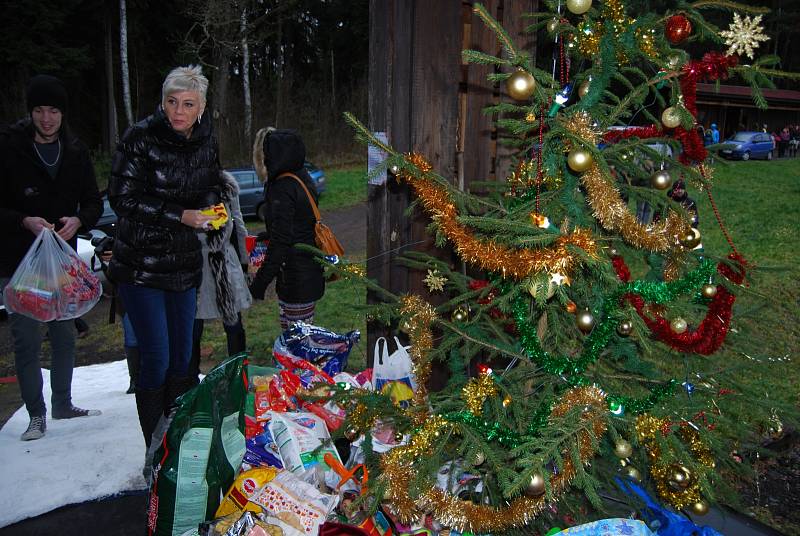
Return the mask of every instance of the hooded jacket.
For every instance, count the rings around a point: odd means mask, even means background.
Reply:
[[[76,138],[71,137],[65,124],[61,128],[60,138],[62,150],[61,162],[56,177],[52,178],[35,152],[33,144],[34,131],[31,120],[26,119],[0,130],[0,222],[2,229],[0,236],[0,277],[11,277],[35,239],[34,235],[22,226],[22,220],[29,216],[38,216],[55,225],[57,231],[64,225],[59,220],[63,217],[78,216],[84,229],[89,229],[95,225],[101,214],[103,208],[94,170],[87,147]],[[74,249],[77,244],[77,235],[68,241]]]
[[[267,179],[265,186],[265,220],[269,242],[264,263],[259,269],[250,288],[254,297],[261,299],[272,280],[276,278],[276,291],[279,298],[286,303],[307,303],[319,300],[324,293],[325,286],[322,267],[311,254],[295,249],[295,244],[305,244],[315,247],[315,217],[307,196],[301,185],[293,177],[279,177],[283,173],[290,172],[301,178],[311,193],[315,196],[315,187],[304,167],[305,157],[305,147],[302,140],[295,132],[288,130],[275,130],[268,134],[263,143],[263,161],[266,165]]]
[[[203,114],[200,123],[194,127],[188,139],[173,130],[160,105],[155,113],[132,127],[125,133],[114,156],[109,191],[109,201],[118,218],[117,233],[108,275],[117,283],[125,283],[171,291],[183,291],[201,285],[203,261],[196,230],[180,222],[184,209],[204,209],[204,202],[213,191],[219,196],[221,182],[217,142],[211,131],[210,113]]]

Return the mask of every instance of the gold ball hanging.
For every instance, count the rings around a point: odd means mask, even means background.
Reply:
[[[693,514],[697,515],[702,516],[707,514],[709,510],[708,504],[704,501],[701,500],[694,503],[690,506],[690,510]]]
[[[680,490],[688,488],[692,480],[692,476],[689,469],[679,464],[674,464],[669,467],[668,480],[669,486],[675,490]]]
[[[513,400],[511,396],[510,395],[506,395],[502,401],[502,404],[504,408],[507,408],[511,404]]]
[[[595,322],[594,316],[592,314],[588,309],[585,309],[579,313],[576,318],[576,322],[579,329],[584,333],[589,333],[593,329]]]
[[[394,164],[389,167],[390,174],[391,173],[394,175],[398,175],[400,171],[400,169],[398,165]]]
[[[555,33],[558,27],[559,23],[559,19],[554,17],[550,20],[547,23],[546,27],[548,32],[552,34]]]
[[[396,432],[394,435],[394,439],[396,443],[400,443],[402,442],[404,438],[404,434],[401,432]]]
[[[623,470],[623,474],[627,477],[635,481],[641,481],[641,474],[639,470],[634,467],[629,465]]]
[[[681,123],[681,116],[679,112],[676,107],[671,106],[663,110],[661,117],[662,123],[666,128],[674,128],[678,127]]]
[[[672,179],[668,171],[664,170],[660,170],[652,174],[650,178],[650,183],[653,188],[659,190],[665,190],[671,186]]]
[[[485,456],[483,452],[479,451],[477,452],[476,452],[473,458],[473,466],[477,467],[478,466],[482,465],[485,461]]]
[[[701,236],[699,230],[690,227],[683,232],[678,238],[679,243],[686,249],[692,249],[699,245],[701,241]]]
[[[528,100],[534,93],[536,86],[536,79],[529,73],[522,69],[517,69],[506,81],[506,86],[508,94],[515,100],[520,101]]]
[[[590,80],[586,80],[579,86],[578,91],[579,98],[583,99],[588,93],[590,89]]]
[[[673,331],[679,334],[683,333],[687,330],[688,326],[687,322],[683,318],[679,317],[671,321],[670,326]]]
[[[717,289],[716,285],[710,284],[704,284],[701,288],[701,293],[703,297],[708,298],[714,298],[717,293]]]
[[[628,337],[632,333],[633,327],[632,322],[628,320],[623,320],[618,324],[617,329],[617,333],[622,337]]]
[[[529,483],[524,490],[524,494],[529,497],[537,497],[545,493],[545,482],[543,477],[538,474],[534,474],[531,478]]]
[[[454,322],[465,322],[469,320],[470,310],[468,306],[461,304],[454,309],[451,315],[451,320]]]
[[[615,443],[614,451],[615,455],[620,458],[627,458],[631,456],[633,450],[631,445],[627,440],[621,439]]]
[[[349,427],[349,428],[345,430],[344,435],[347,440],[352,442],[353,441],[358,438],[360,434],[359,433],[358,429],[354,427]]]
[[[568,10],[573,13],[578,15],[582,14],[586,12],[590,9],[592,4],[592,0],[567,0],[566,5]]]
[[[591,153],[583,149],[574,149],[569,152],[567,160],[569,168],[576,172],[580,173],[589,169],[593,164],[593,157]]]

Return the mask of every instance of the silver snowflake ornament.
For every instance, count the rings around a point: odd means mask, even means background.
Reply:
[[[428,286],[429,292],[439,291],[443,291],[444,284],[449,280],[444,276],[437,270],[432,270],[428,269],[427,275],[422,281]]]
[[[760,24],[763,15],[759,15],[751,19],[751,16],[740,17],[739,13],[734,13],[732,22],[728,30],[719,32],[724,39],[725,44],[729,47],[727,51],[728,55],[736,54],[745,55],[752,59],[754,58],[754,49],[759,47],[759,42],[771,39],[763,33],[763,29]]]

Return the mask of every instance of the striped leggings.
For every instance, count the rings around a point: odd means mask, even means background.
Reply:
[[[291,325],[297,322],[301,321],[309,324],[313,323],[316,302],[302,303],[288,303],[278,299],[279,309],[279,318],[282,330],[286,330]]]

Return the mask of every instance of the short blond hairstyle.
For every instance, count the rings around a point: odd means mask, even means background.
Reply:
[[[168,96],[177,92],[184,91],[192,91],[197,92],[200,97],[202,106],[206,104],[206,96],[209,83],[207,78],[202,73],[202,68],[197,65],[175,67],[167,76],[164,81],[162,87],[162,105]]]

